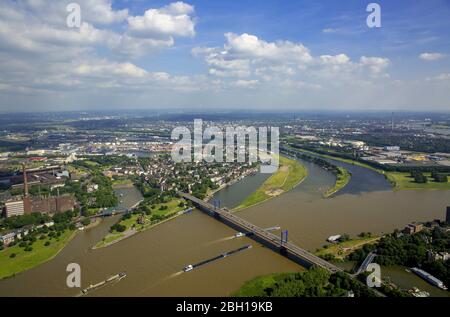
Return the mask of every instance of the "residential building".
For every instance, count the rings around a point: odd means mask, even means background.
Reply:
[[[5,203],[6,217],[19,216],[24,214],[24,201],[21,199],[15,199],[17,200],[12,200],[8,201]]]
[[[0,240],[3,244],[3,245],[7,246],[15,240],[16,234],[15,232],[10,232],[12,233],[3,234],[5,235],[0,236]]]

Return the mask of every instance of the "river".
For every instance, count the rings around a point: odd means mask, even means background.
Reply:
[[[82,267],[82,287],[99,282],[116,273],[126,271],[128,276],[119,282],[94,291],[88,296],[228,296],[246,281],[261,275],[277,272],[293,272],[303,270],[300,266],[248,238],[233,238],[234,231],[216,220],[198,211],[194,211],[108,247],[96,250],[90,250],[104,236],[115,219],[106,219],[97,227],[81,232],[51,261],[11,278],[0,281],[0,296],[76,296],[81,290],[68,288],[65,283],[67,275],[66,266],[70,263],[78,263]],[[326,200],[321,195],[334,184],[334,175],[309,162],[303,162],[308,168],[308,178],[292,191],[259,205],[242,211],[239,215],[262,227],[271,227],[277,225],[289,230],[289,239],[312,252],[324,244],[327,237],[333,234],[349,233],[354,236],[362,231],[369,231],[375,234],[386,233],[405,226],[409,222],[443,218],[446,206],[450,204],[448,191],[410,191],[392,192],[382,174],[372,173],[369,178],[359,173],[368,173],[356,166],[349,166],[353,175],[346,189]],[[220,199],[222,206],[235,207],[250,193],[258,187],[268,176],[258,174],[247,178],[217,193],[214,198]],[[250,243],[253,248],[214,262],[187,273],[180,273],[183,267],[240,247]]]

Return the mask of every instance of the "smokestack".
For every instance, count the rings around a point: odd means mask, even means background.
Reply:
[[[394,112],[392,112],[391,117],[391,130],[394,131]]]
[[[23,174],[24,190],[24,196],[27,197],[28,197],[29,193],[28,192],[28,186],[26,170],[26,165],[27,164],[23,163]]]

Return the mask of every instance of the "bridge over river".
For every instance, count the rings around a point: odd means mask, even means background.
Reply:
[[[283,241],[283,239],[241,218],[224,208],[219,208],[209,203],[195,197],[189,194],[180,192],[179,195],[187,200],[193,202],[196,207],[217,219],[221,220],[225,223],[238,228],[242,232],[249,235],[253,235],[284,255],[290,255],[310,264],[323,268],[332,273],[342,271],[342,269],[303,249],[288,241]]]

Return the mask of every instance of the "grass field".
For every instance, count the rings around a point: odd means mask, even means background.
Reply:
[[[114,179],[112,182],[113,186],[116,187],[120,188],[122,186],[133,186],[133,181],[129,179],[125,178],[121,178],[119,179]]]
[[[409,173],[393,172],[387,172],[386,175],[387,177],[397,190],[398,189],[404,190],[411,189],[425,189],[446,190],[450,190],[450,182],[444,183],[440,183],[434,182],[431,176],[431,173],[422,173],[428,178],[428,182],[423,184],[419,183],[416,183]]]
[[[336,180],[334,187],[330,188],[324,195],[325,197],[329,197],[334,194],[336,193],[347,185],[351,178],[351,174],[350,173],[347,169],[340,167],[338,167],[341,173],[337,175]]]
[[[176,215],[179,212],[187,208],[186,206],[182,207],[179,206],[180,202],[184,201],[181,199],[173,199],[168,202],[161,204],[155,204],[155,208],[152,210],[151,215],[144,215],[144,224],[138,224],[137,221],[140,215],[141,214],[132,214],[129,219],[120,220],[119,224],[127,227],[123,233],[115,232],[108,233],[101,241],[96,244],[95,248],[99,248],[107,246],[115,242],[131,235],[138,232],[145,230],[161,222],[165,219],[169,218]],[[163,210],[158,209],[163,205],[168,207],[167,209]],[[161,220],[155,220],[151,217],[157,216],[157,219],[163,219]],[[130,233],[130,230],[134,227],[135,232]]]
[[[32,245],[33,250],[29,252],[25,251],[17,245],[0,251],[0,279],[13,275],[32,268],[53,258],[70,240],[74,235],[74,231],[67,230],[57,239],[54,238],[50,239],[38,240]],[[50,245],[46,246],[44,245],[46,241],[50,241]],[[12,253],[17,255],[13,258],[9,258]]]
[[[323,256],[328,254],[332,255],[337,259],[343,260],[348,255],[355,250],[362,247],[366,244],[373,244],[381,238],[375,236],[374,237],[358,238],[339,243],[332,244],[325,248],[320,249],[314,253],[318,256]]]
[[[307,175],[307,169],[296,160],[295,160],[280,156],[280,165],[277,171],[262,184],[260,188],[259,188],[244,200],[236,209],[237,210],[247,208],[279,195],[292,189],[304,179]]]
[[[269,288],[273,287],[277,282],[281,281],[285,278],[296,273],[274,273],[276,274],[271,274],[255,278],[245,283],[239,290],[232,294],[232,296],[237,297],[258,297],[265,296],[263,290]]]

